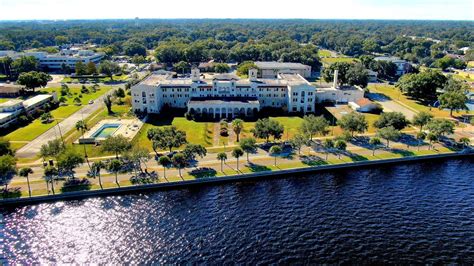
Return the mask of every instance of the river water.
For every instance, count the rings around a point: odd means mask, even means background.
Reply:
[[[343,171],[288,178],[274,179],[141,194],[52,203],[2,210],[0,234],[2,238],[3,262],[14,263],[149,263],[212,264],[235,263],[245,264],[272,263],[422,263],[474,263],[474,159],[462,159]]]

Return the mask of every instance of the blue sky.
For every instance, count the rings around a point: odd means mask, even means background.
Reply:
[[[342,19],[421,19],[444,20],[474,20],[474,0],[395,0],[391,1],[383,0],[270,0],[263,1],[255,0],[174,0],[56,0],[0,0],[0,20],[51,19],[61,19],[132,18],[136,17],[145,18],[287,18]]]

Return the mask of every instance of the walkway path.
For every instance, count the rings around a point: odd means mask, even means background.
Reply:
[[[105,95],[113,93],[114,89],[111,89],[110,91],[101,96],[94,100],[94,104],[87,105],[82,108],[67,118],[63,120],[57,125],[47,131],[21,148],[15,153],[18,158],[28,158],[35,157],[39,152],[42,145],[49,141],[54,139],[59,138],[66,133],[74,128],[77,121],[84,119],[91,115],[91,114],[104,107],[103,98],[104,100]]]

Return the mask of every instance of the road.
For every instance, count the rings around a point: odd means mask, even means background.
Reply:
[[[87,105],[82,108],[67,118],[63,120],[57,125],[47,131],[16,151],[16,157],[21,158],[28,158],[35,157],[39,153],[41,146],[51,140],[62,137],[60,135],[66,133],[74,128],[77,121],[84,119],[91,115],[91,114],[104,107],[103,98],[104,100],[105,95],[112,93],[115,89],[111,89],[110,91],[96,99],[93,104]]]
[[[416,113],[410,109],[399,103],[386,97],[385,95],[377,93],[368,93],[367,96],[370,99],[379,103],[383,106],[384,110],[384,112],[399,112],[403,113],[406,117],[407,119],[412,120]]]

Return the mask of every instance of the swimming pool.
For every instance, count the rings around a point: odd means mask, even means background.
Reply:
[[[106,138],[112,135],[121,125],[119,124],[105,124],[101,126],[91,137],[96,138]]]

